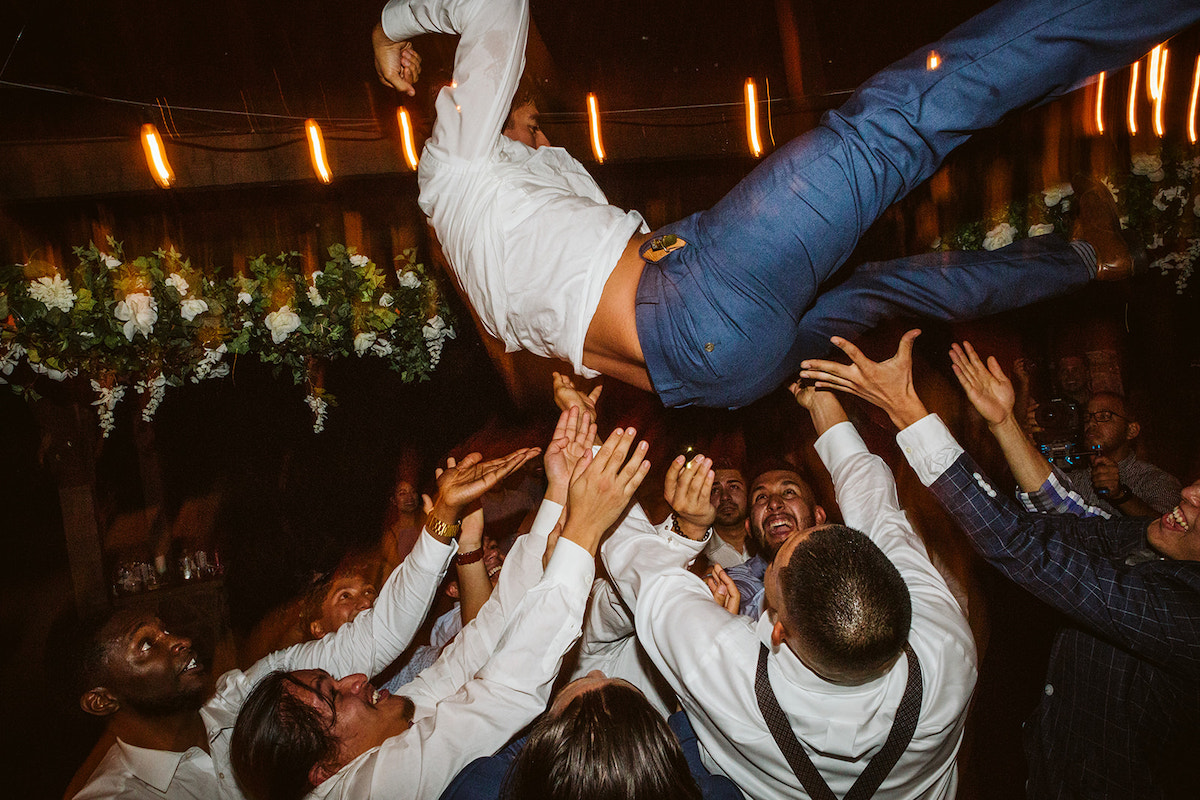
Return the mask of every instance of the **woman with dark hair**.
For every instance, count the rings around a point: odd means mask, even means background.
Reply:
[[[585,677],[596,684],[572,695],[560,710],[557,704],[536,724],[509,771],[502,796],[507,800],[572,800],[585,797],[594,800],[701,800],[700,790],[689,769],[678,741],[666,722],[637,689],[624,681]]]
[[[441,800],[651,800],[741,800],[743,794],[729,778],[710,774],[700,761],[698,745],[686,715],[680,710],[667,721],[636,686],[594,671],[564,687],[527,736],[517,740],[496,755],[475,760],[462,771],[441,796]]]

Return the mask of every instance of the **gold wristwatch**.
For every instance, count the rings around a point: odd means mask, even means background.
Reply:
[[[431,514],[427,516],[425,526],[426,530],[437,539],[448,544],[454,541],[461,531],[461,522],[447,523]]]

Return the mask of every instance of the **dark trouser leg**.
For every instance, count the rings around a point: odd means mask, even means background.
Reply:
[[[943,321],[960,321],[999,313],[1065,294],[1088,283],[1091,274],[1075,250],[1056,234],[1020,240],[996,251],[955,251],[931,253],[892,261],[867,263],[855,269],[848,279],[821,295],[800,320],[792,357],[796,363],[806,357],[818,357],[832,349],[828,339],[835,335],[852,340],[885,320],[909,315]]]

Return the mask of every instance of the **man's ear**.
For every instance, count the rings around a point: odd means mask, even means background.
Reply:
[[[331,770],[328,764],[322,762],[314,765],[309,769],[308,777],[310,785],[314,788],[318,786],[338,771],[335,769]]]
[[[821,525],[825,524],[827,517],[826,513],[822,506],[816,505],[813,510],[815,523],[817,525]]]
[[[1140,433],[1140,425],[1137,421],[1127,423],[1126,438],[1131,441],[1136,438]]]
[[[777,617],[771,632],[771,641],[773,646],[777,647],[781,645],[786,641],[787,634],[783,624]]]
[[[309,625],[309,634],[315,639],[321,639],[327,632],[319,619],[317,620],[313,620]]]
[[[80,698],[80,706],[82,710],[89,714],[97,716],[109,716],[120,709],[120,704],[116,697],[107,689],[103,687],[96,687],[85,692]]]

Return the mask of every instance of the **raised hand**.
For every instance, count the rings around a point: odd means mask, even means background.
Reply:
[[[576,406],[571,406],[561,413],[552,438],[545,451],[544,462],[548,485],[545,497],[554,502],[566,504],[570,481],[577,463],[593,447],[597,429],[589,413]]]
[[[985,365],[969,342],[964,341],[961,347],[957,343],[951,346],[950,355],[953,371],[971,403],[990,426],[999,425],[1012,415],[1015,402],[1015,391],[1013,385],[1001,368],[994,356],[989,356]]]
[[[711,570],[702,578],[712,594],[715,601],[731,614],[738,615],[740,607],[740,593],[735,583],[719,564],[713,564]]]
[[[577,462],[569,489],[568,514],[562,536],[582,546],[594,555],[604,532],[619,519],[649,470],[651,464],[644,459],[649,446],[644,440],[634,445],[636,430],[617,428],[609,437],[595,455],[587,454]]]
[[[540,447],[520,449],[500,458],[484,461],[480,453],[471,453],[458,462],[448,457],[446,467],[437,474],[438,496],[430,513],[448,523],[457,522],[461,517],[462,510],[479,499],[502,480],[526,462],[540,453]]]
[[[914,341],[921,334],[919,329],[907,331],[900,340],[896,355],[883,362],[870,361],[855,345],[840,337],[832,337],[830,341],[850,358],[851,364],[847,365],[832,361],[813,359],[803,361],[800,377],[815,380],[816,389],[833,389],[855,395],[883,409],[899,428],[904,428],[926,415],[925,407],[915,392],[912,381],[912,349]]]
[[[421,58],[409,41],[396,42],[387,37],[381,24],[377,24],[372,32],[372,46],[374,53],[374,62],[377,75],[382,83],[410,96],[415,96],[414,85],[419,78],[421,66]]]
[[[554,371],[553,376],[553,390],[555,402],[558,408],[564,411],[572,407],[576,407],[588,413],[593,421],[598,420],[597,409],[597,403],[603,388],[602,384],[598,384],[587,394],[576,388],[570,377]]]
[[[712,460],[698,454],[688,463],[682,455],[676,458],[668,468],[664,486],[664,496],[674,512],[681,533],[691,539],[696,540],[702,539],[715,518],[716,509],[711,502],[711,493],[715,474],[712,468]]]

